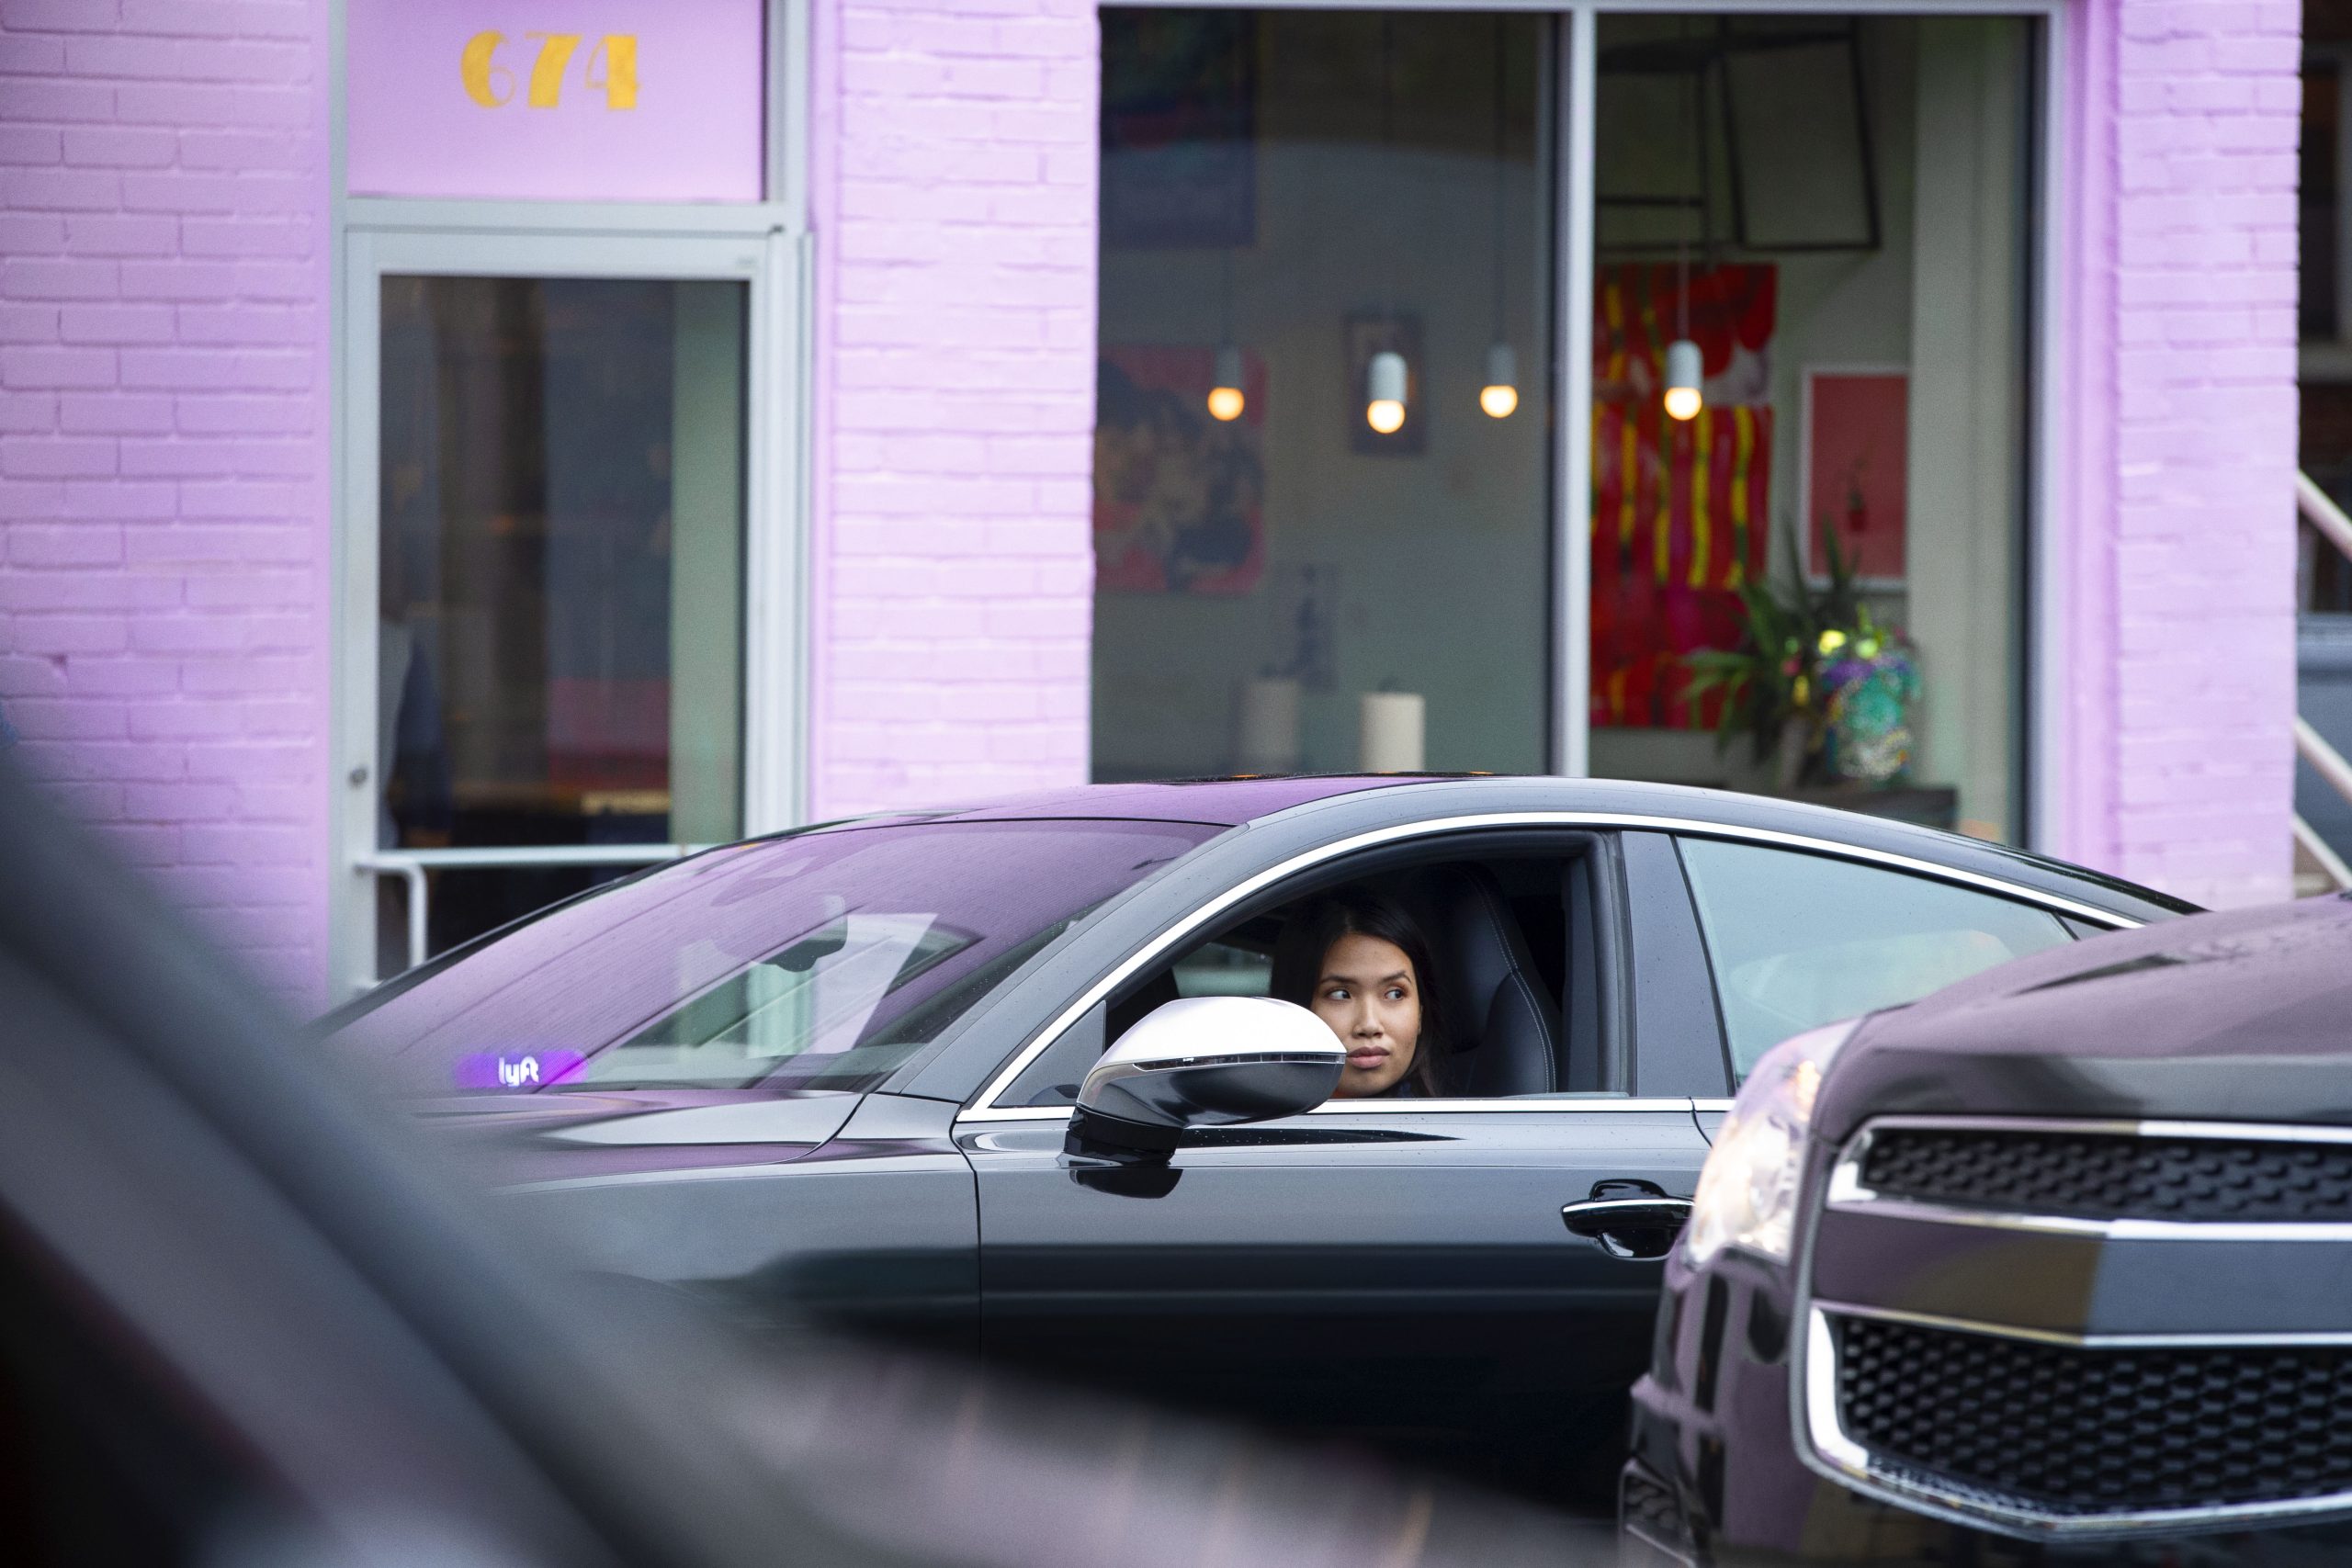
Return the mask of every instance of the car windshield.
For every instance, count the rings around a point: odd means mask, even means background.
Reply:
[[[858,825],[719,849],[555,910],[388,998],[330,1037],[388,1064],[397,1090],[419,1096],[578,1089],[867,1089],[967,1011],[1085,912],[1223,829],[1200,824],[1116,819]]]

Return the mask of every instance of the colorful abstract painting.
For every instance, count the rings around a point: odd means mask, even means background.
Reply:
[[[1595,280],[1591,573],[1591,723],[1605,727],[1690,728],[1712,724],[1713,701],[1695,705],[1686,699],[1684,656],[1700,649],[1734,647],[1739,636],[1738,586],[1766,570],[1770,554],[1772,436],[1769,354],[1775,323],[1776,273],[1770,265],[1720,265],[1689,273],[1687,309],[1675,267],[1639,264],[1600,267]],[[1662,409],[1665,345],[1684,330],[1701,346],[1705,405],[1690,422],[1674,421]]]
[[[1264,571],[1262,426],[1267,378],[1262,359],[1244,352],[1244,413],[1230,422],[1216,421],[1205,410],[1214,371],[1214,352],[1204,346],[1105,346],[1099,360],[1093,513],[1098,592],[1240,595],[1257,590]]]

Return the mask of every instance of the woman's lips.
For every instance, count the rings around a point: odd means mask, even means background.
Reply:
[[[1371,1069],[1378,1066],[1385,1061],[1390,1054],[1385,1048],[1359,1046],[1351,1050],[1346,1058],[1349,1066],[1360,1069]]]

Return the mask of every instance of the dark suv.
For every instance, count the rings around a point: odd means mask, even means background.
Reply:
[[[2199,916],[2052,951],[1988,971],[1911,1006],[1792,1037],[1758,1061],[1715,1138],[1690,1222],[1669,1261],[1651,1371],[1637,1388],[1634,1457],[1622,1477],[1622,1522],[1634,1546],[1688,1562],[1764,1555],[1823,1560],[2007,1557],[2019,1541],[2117,1543],[2222,1531],[2259,1532],[2352,1518],[2352,898],[2331,897],[2283,907]]]

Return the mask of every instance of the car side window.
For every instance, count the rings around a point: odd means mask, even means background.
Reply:
[[[1903,872],[1806,852],[1692,837],[1679,841],[1708,950],[1735,1076],[1742,1078],[1767,1050],[1792,1034],[1844,1018],[1909,1001],[2002,962],[2067,942],[2074,937],[2056,915],[2022,903]]]
[[[1581,834],[1548,849],[1386,862],[1284,889],[1285,901],[1265,906],[1126,981],[1023,1065],[997,1103],[1023,1108],[1067,1107],[1101,1052],[1158,1008],[1182,998],[1272,995],[1275,953],[1289,925],[1329,892],[1369,895],[1406,917],[1424,936],[1435,981],[1426,986],[1443,1010],[1428,1033],[1446,1045],[1439,1067],[1445,1098],[1484,1099],[1541,1094],[1608,1092],[1601,1027],[1605,1014],[1595,885],[1584,863],[1593,840]]]

